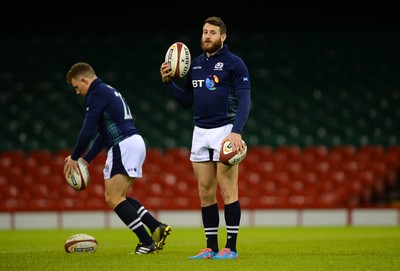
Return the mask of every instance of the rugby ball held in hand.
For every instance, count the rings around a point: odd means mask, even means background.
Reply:
[[[88,168],[82,158],[79,158],[77,162],[78,162],[78,166],[79,170],[77,171],[73,171],[69,176],[65,176],[67,182],[71,187],[77,191],[80,191],[85,189],[89,183],[90,177]]]
[[[169,47],[167,52],[165,56],[165,61],[171,66],[173,74],[172,77],[176,78],[180,78],[184,77],[187,73],[190,67],[191,61],[191,56],[190,52],[188,48],[184,43],[180,42],[175,42]]]
[[[240,163],[245,157],[247,153],[247,146],[245,146],[245,150],[240,153],[234,152],[232,149],[231,142],[228,140],[224,142],[224,143],[221,147],[219,154],[219,161],[227,165],[235,165]]]
[[[81,233],[77,234],[75,234],[69,237],[66,241],[64,245],[65,251],[68,253],[75,253],[90,252],[94,252],[97,250],[98,246],[98,242],[94,237],[87,234]]]

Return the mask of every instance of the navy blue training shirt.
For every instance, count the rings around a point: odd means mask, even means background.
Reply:
[[[139,134],[139,131],[136,127],[129,107],[124,98],[116,89],[105,83],[101,79],[97,78],[91,84],[85,97],[86,111],[84,122],[78,137],[77,143],[72,153],[71,158],[76,161],[88,147],[97,128],[98,132],[90,149],[86,154],[84,158],[88,163],[105,147],[110,148],[133,134]]]
[[[194,114],[193,118],[195,125],[201,128],[215,128],[229,124],[233,124],[232,132],[241,134],[243,128],[247,120],[251,105],[250,91],[251,85],[248,70],[241,58],[230,52],[228,46],[224,45],[217,53],[209,57],[205,53],[193,59],[189,70],[184,79],[184,90],[180,89],[175,83],[171,81],[165,84],[170,92],[181,106],[188,108],[194,106]]]

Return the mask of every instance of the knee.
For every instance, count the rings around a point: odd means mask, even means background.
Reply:
[[[116,206],[124,200],[126,199],[122,197],[111,196],[111,195],[106,193],[105,196],[105,200],[107,204],[111,209],[115,209]]]
[[[111,196],[106,193],[105,194],[105,200],[108,206],[112,209],[113,209],[117,206],[115,204],[114,206],[113,200],[112,202]]]
[[[221,189],[221,195],[223,200],[225,204],[228,204],[233,202],[237,200],[238,198],[238,191],[236,189],[232,188],[228,189]]]

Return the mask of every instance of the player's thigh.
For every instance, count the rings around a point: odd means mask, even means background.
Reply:
[[[122,174],[117,174],[115,175],[109,179],[105,180],[105,190],[106,194],[110,197],[121,197],[125,196],[129,189],[133,181],[133,179],[132,178]]]
[[[193,169],[198,182],[199,187],[210,188],[216,187],[217,184],[216,179],[216,162],[209,161],[207,162],[193,162]]]
[[[221,163],[217,163],[217,178],[218,184],[221,189],[234,189],[236,190],[238,186],[239,164],[238,164],[231,166],[225,165]]]

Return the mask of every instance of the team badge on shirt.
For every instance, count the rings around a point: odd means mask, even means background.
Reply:
[[[219,62],[215,64],[214,69],[215,70],[219,70],[220,72],[223,68],[224,64],[221,62]]]

